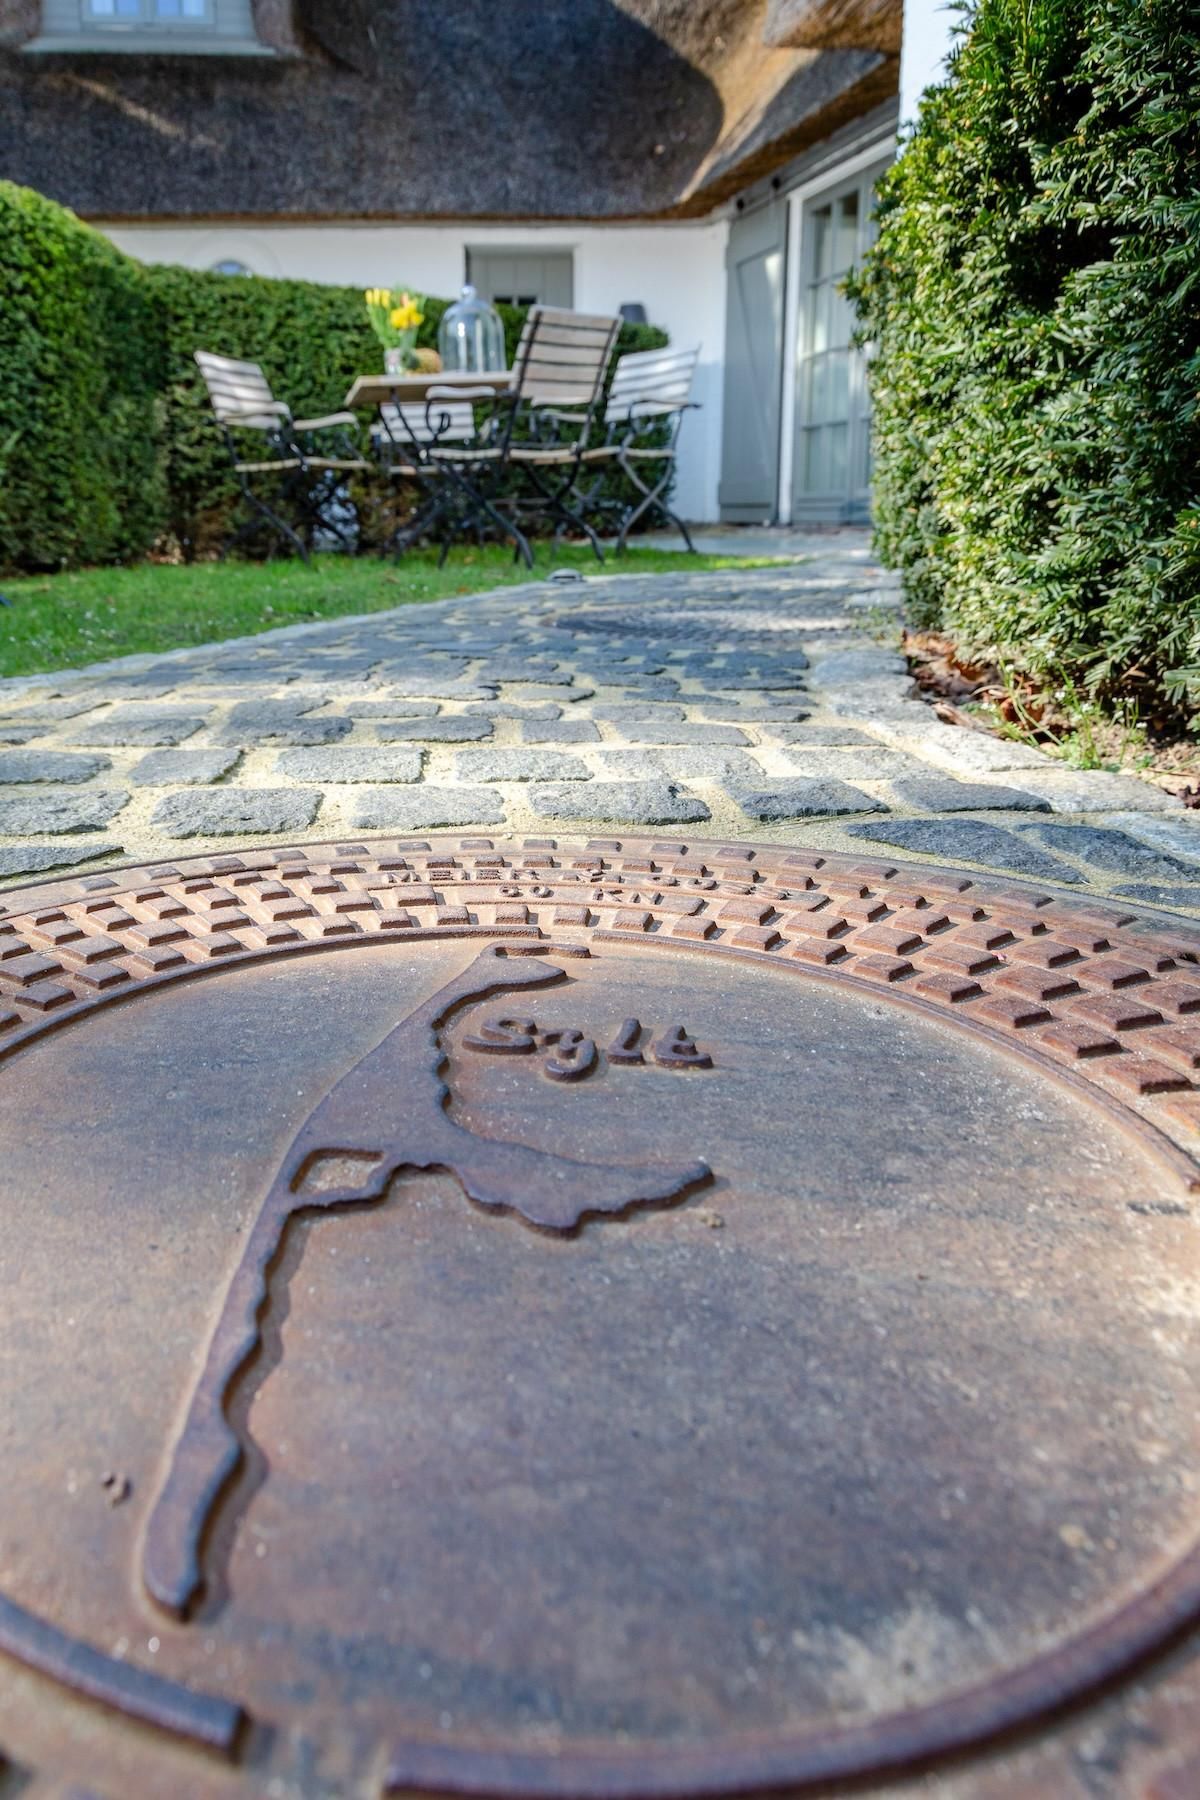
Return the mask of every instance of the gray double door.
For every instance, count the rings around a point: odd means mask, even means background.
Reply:
[[[780,374],[782,360],[787,223],[787,202],[779,200],[733,219],[726,255],[727,293],[723,417],[722,472],[719,494],[722,517],[733,522],[766,523],[776,516],[779,460]]]
[[[865,521],[869,513],[870,417],[865,358],[853,344],[854,313],[840,286],[873,240],[873,193],[886,160],[806,198],[800,208],[795,343],[785,346],[785,285],[787,246],[787,201],[782,198],[733,220],[727,256],[727,325],[721,499],[722,517],[737,522],[763,522],[779,517],[782,397],[785,381],[796,383],[792,416],[790,515],[796,523]]]

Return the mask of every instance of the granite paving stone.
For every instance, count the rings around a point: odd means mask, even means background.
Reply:
[[[918,700],[903,705],[904,725],[892,728],[887,735],[901,737],[901,747],[911,748],[938,767],[955,775],[1025,770],[1043,771],[1052,766],[1042,752],[1017,741],[993,736],[967,728],[948,725],[930,716],[930,709]],[[1030,791],[1039,791],[1030,781]]]
[[[94,711],[112,695],[100,691],[54,698],[44,698],[32,704],[21,705],[19,716],[16,722],[29,725],[53,725]]]
[[[1200,880],[1200,863],[1189,863],[1150,847],[1123,831],[1084,824],[1066,825],[1037,822],[1020,828],[1051,851],[1061,851],[1079,858],[1106,872],[1148,881]]]
[[[328,749],[300,748],[283,751],[274,762],[275,773],[294,780],[324,785],[375,782],[411,783],[420,780],[425,753],[419,748],[387,748],[370,745],[343,746]]]
[[[673,723],[682,722],[687,715],[683,705],[658,702],[628,702],[593,705],[590,712],[593,718],[623,725],[646,722]]]
[[[695,708],[698,718],[719,720],[733,724],[771,727],[796,725],[809,717],[811,709],[793,704],[770,706],[739,705],[735,702],[724,704],[710,700],[699,704]]]
[[[0,795],[0,836],[29,837],[102,829],[125,806],[129,798],[128,791],[99,788],[91,789],[58,788],[37,793]]]
[[[489,685],[441,679],[431,676],[426,679],[415,677],[408,679],[398,678],[391,683],[394,692],[401,696],[433,698],[441,700],[473,701],[496,699],[495,685]]]
[[[11,725],[0,722],[0,744],[9,745],[22,745],[46,734],[46,727]]]
[[[747,751],[736,748],[710,748],[702,746],[680,746],[667,749],[604,749],[599,753],[606,772],[616,777],[636,779],[677,778],[686,779],[735,779],[745,784],[765,781],[764,772]]]
[[[708,807],[695,797],[680,794],[673,783],[658,781],[622,782],[593,781],[587,784],[557,785],[534,789],[529,797],[533,811],[542,819],[570,821],[586,820],[648,824],[699,822],[711,817]]]
[[[759,725],[759,735],[766,742],[792,746],[810,745],[816,747],[857,746],[877,743],[869,734],[848,724],[797,724],[769,721]]]
[[[1021,771],[1022,785],[1046,798],[1056,813],[1089,813],[1131,810],[1142,811],[1179,811],[1178,802],[1149,783],[1115,771],[1073,771],[1046,760],[1036,769],[1031,765]]]
[[[111,681],[105,688],[101,697],[106,702],[136,701],[142,703],[164,700],[172,704],[174,683],[161,661],[155,661],[154,665],[122,675],[120,679]]]
[[[129,778],[135,786],[169,786],[204,785],[219,781],[233,770],[240,760],[240,751],[224,749],[168,749],[151,752],[140,760],[130,772]]]
[[[1084,878],[1079,871],[1012,833],[992,824],[968,819],[893,819],[848,827],[849,835],[881,842],[906,850],[952,862],[964,861],[998,869],[1005,869],[1039,879],[1078,885]]]
[[[562,718],[562,707],[552,702],[541,702],[522,704],[510,701],[495,701],[491,702],[472,702],[464,708],[466,715],[527,721],[553,721]]]
[[[1177,806],[1171,815],[1156,813],[1150,816],[1137,812],[1109,814],[1104,823],[1113,828],[1131,831],[1147,843],[1185,858],[1200,860],[1200,811]]]
[[[382,742],[458,743],[491,739],[494,734],[492,721],[484,718],[453,715],[440,717],[436,719],[378,723],[375,727],[376,734]]]
[[[522,742],[529,744],[568,743],[591,743],[600,741],[600,731],[591,720],[583,718],[539,721],[523,720],[520,726]]]
[[[861,748],[849,747],[792,746],[780,752],[781,759],[788,768],[810,777],[829,777],[848,780],[880,780],[921,773],[926,765],[907,753],[876,745]]]
[[[248,749],[260,745],[318,745],[334,742],[351,733],[353,721],[344,717],[309,717],[309,709],[302,703],[299,708],[280,702],[245,701],[234,705],[227,722],[214,733],[216,743]]]
[[[71,725],[60,734],[74,743],[86,746],[117,747],[151,747],[176,745],[195,735],[207,722],[209,708],[187,712],[174,711],[128,711],[122,706],[112,713],[79,727]]]
[[[487,748],[460,752],[456,759],[456,773],[459,779],[466,781],[591,781],[592,773],[586,763],[576,756],[548,750],[517,748]]]
[[[846,783],[832,778],[822,779],[786,778],[767,783],[765,777],[761,785],[753,789],[732,788],[731,794],[736,804],[747,817],[762,823],[887,811],[883,802]]]
[[[405,719],[434,717],[440,712],[441,704],[438,700],[423,700],[398,697],[394,699],[372,697],[368,699],[352,699],[338,702],[340,712],[351,719]]]
[[[1039,795],[997,783],[956,781],[952,777],[931,773],[900,777],[890,782],[891,795],[900,805],[922,812],[968,812],[980,810],[1014,810],[1050,812],[1050,802]]]
[[[153,823],[167,838],[182,838],[263,834],[303,831],[316,819],[321,796],[301,790],[277,789],[225,788],[165,795],[153,813]]]
[[[591,698],[595,690],[588,682],[582,682],[572,687],[565,682],[559,684],[533,683],[513,684],[511,698],[518,702],[530,702],[577,703]]]
[[[675,700],[679,693],[679,685],[677,681],[652,678],[643,680],[613,676],[609,676],[604,682],[597,682],[597,686],[612,690],[630,697],[639,697],[644,700],[664,700],[669,702]]]
[[[490,788],[442,787],[423,784],[413,789],[368,790],[353,798],[349,810],[351,822],[356,829],[369,830],[404,831],[479,824],[499,824],[504,822],[505,811],[501,798]]]
[[[868,721],[880,737],[892,732],[902,747],[906,747],[903,736],[915,733],[924,736],[929,711],[914,694],[909,693],[907,684],[890,679],[851,689],[832,689],[820,694],[824,710],[836,717],[854,721]],[[923,717],[914,719],[914,706],[920,706]]]
[[[91,756],[60,751],[15,749],[0,752],[0,783],[83,783],[112,767],[111,759],[105,756]]]
[[[491,683],[520,684],[523,691],[527,692],[531,682],[549,691],[553,698],[558,697],[554,690],[571,687],[576,680],[572,672],[555,673],[552,666],[538,667],[529,662],[497,661],[488,663],[475,671],[478,681]]]
[[[73,840],[64,840],[56,845],[31,845],[11,847],[0,847],[0,878],[7,879],[60,867],[71,867],[111,855],[120,854],[122,845],[110,842],[80,842]]]
[[[1115,895],[1152,905],[1170,908],[1186,908],[1200,911],[1200,885],[1180,885],[1168,886],[1137,882],[1115,887],[1112,891]]]
[[[814,675],[823,688],[854,686],[881,676],[908,676],[908,666],[905,657],[899,653],[878,647],[860,646],[831,652],[815,662]]]
[[[746,745],[750,742],[744,731],[732,725],[705,722],[661,723],[648,721],[629,724],[625,733],[633,742],[655,745]]]

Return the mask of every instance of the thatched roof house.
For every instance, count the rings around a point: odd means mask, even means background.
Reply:
[[[862,481],[829,437],[828,493],[797,488],[800,449],[816,471],[817,428],[856,425],[851,378],[845,415],[797,424],[793,357],[782,346],[803,332],[805,246],[797,234],[790,297],[783,276],[789,232],[801,233],[803,205],[788,198],[829,175],[831,255],[858,254],[866,227],[866,176],[888,160],[894,133],[902,9],[899,0],[0,0],[0,173],[63,201],[145,258],[366,283],[401,279],[435,292],[455,289],[469,269],[477,284],[595,309],[638,303],[678,341],[704,339],[703,414],[685,458],[683,500],[696,516],[715,516],[723,455],[722,505],[731,517],[796,510],[837,517],[861,504]],[[818,303],[837,310],[832,287]],[[854,192],[853,222],[841,190]]]

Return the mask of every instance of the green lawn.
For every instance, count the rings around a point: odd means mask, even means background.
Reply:
[[[179,566],[150,564],[0,580],[0,592],[12,605],[0,608],[0,676],[22,675],[72,667],[131,653],[160,651],[262,632],[286,624],[381,610],[544,577],[553,568],[573,566],[588,574],[601,572],[589,549],[567,545],[552,553],[549,544],[538,544],[533,578],[512,560],[511,551],[500,545],[455,550],[439,571],[435,551],[410,551],[400,563],[326,555],[308,568],[298,561],[205,563]],[[774,559],[680,554],[633,547],[624,557],[608,556],[604,572],[631,574],[760,566]]]

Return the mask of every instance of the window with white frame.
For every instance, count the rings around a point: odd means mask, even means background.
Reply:
[[[172,25],[178,23],[187,27],[216,26],[214,0],[81,0],[81,24],[102,26],[147,25]]]
[[[260,43],[255,30],[251,0],[43,0],[41,34],[24,47],[29,51],[158,50],[180,53],[269,54],[268,47]]]

